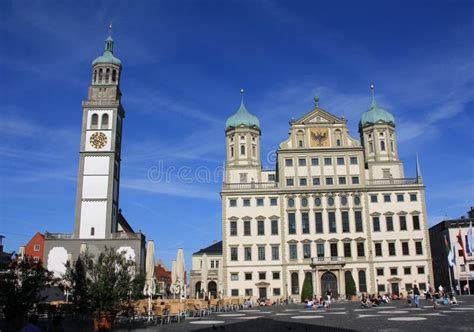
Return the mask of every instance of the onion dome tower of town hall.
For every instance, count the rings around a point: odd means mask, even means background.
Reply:
[[[226,135],[227,141],[226,148],[227,152],[226,169],[226,182],[237,182],[241,183],[252,182],[260,182],[261,173],[260,146],[260,123],[257,117],[251,114],[246,108],[244,102],[244,90],[241,88],[241,103],[237,112],[227,119],[226,124]]]

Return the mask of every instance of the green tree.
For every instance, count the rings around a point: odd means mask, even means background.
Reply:
[[[41,301],[40,291],[51,286],[53,279],[53,275],[44,268],[41,263],[33,263],[30,257],[26,257],[20,261],[14,260],[4,264],[0,268],[0,307],[3,308],[3,312],[7,325],[7,331],[19,331],[21,327],[26,321],[28,312],[32,309],[34,305]]]
[[[63,287],[71,294],[72,302],[76,305],[78,313],[83,314],[88,313],[88,296],[89,280],[87,277],[87,272],[92,266],[93,262],[91,256],[87,253],[81,253],[77,260],[72,264],[68,261],[66,264],[66,271],[63,277]]]
[[[356,287],[355,282],[353,278],[352,274],[350,271],[346,271],[345,276],[345,289],[346,295],[348,299],[351,299],[352,296],[356,295]]]
[[[306,275],[304,280],[303,285],[301,296],[301,300],[302,302],[306,300],[307,299],[311,299],[313,296],[313,290],[312,279],[310,276]]]

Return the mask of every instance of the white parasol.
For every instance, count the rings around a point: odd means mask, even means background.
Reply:
[[[155,253],[154,240],[149,240],[148,244],[146,256],[146,264],[145,268],[146,278],[144,290],[144,295],[147,295],[149,298],[148,309],[148,313],[151,317],[151,303],[152,297],[155,293],[156,289],[155,274]]]
[[[204,295],[205,294],[207,293],[207,289],[208,269],[208,263],[207,254],[204,253],[202,257],[201,279],[201,291]]]

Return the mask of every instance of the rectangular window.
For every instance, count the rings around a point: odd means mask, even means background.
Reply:
[[[404,267],[403,270],[404,270],[404,274],[407,275],[411,275],[411,267]]]
[[[298,165],[301,166],[306,166],[306,159],[304,158],[299,158],[298,161]]]
[[[252,280],[252,273],[245,273],[245,280]]]
[[[363,232],[362,211],[354,211],[355,221],[355,226],[356,232]]]
[[[403,202],[404,200],[404,195],[402,194],[397,194],[396,196],[397,198],[397,202]]]
[[[231,260],[232,261],[237,261],[238,259],[238,253],[237,249],[239,248],[235,247],[232,247],[230,248],[231,254],[230,252]]]
[[[278,235],[278,221],[277,219],[273,219],[272,221],[271,219],[271,234],[274,235]]]
[[[388,216],[386,218],[386,225],[387,231],[394,231],[393,218],[394,217]]]
[[[273,206],[277,206],[277,198],[270,198],[270,205]]]
[[[394,256],[396,255],[395,244],[394,242],[389,242],[388,244],[389,254],[390,256]]]
[[[251,261],[252,259],[252,247],[244,247],[244,257],[245,261]]]
[[[346,183],[346,178],[344,177],[338,177],[338,181],[340,185],[345,185]]]
[[[405,288],[409,293],[413,288],[413,284],[411,283],[405,283]]]
[[[273,246],[272,247],[272,260],[279,260],[279,246],[275,246],[277,245]]]
[[[230,235],[233,236],[237,236],[237,222],[235,221],[231,221],[230,224]]]
[[[337,165],[343,165],[345,164],[344,159],[343,157],[338,157],[337,160]]]
[[[372,218],[373,230],[375,232],[379,232],[380,230],[380,221],[379,217],[374,217]]]
[[[316,212],[315,215],[315,223],[316,233],[323,233],[323,226],[322,213],[320,212]]]
[[[260,261],[264,261],[265,259],[265,247],[263,246],[259,246],[258,249],[258,260]]]
[[[409,243],[407,242],[402,242],[402,252],[404,256],[409,255]]]
[[[407,227],[406,216],[399,216],[400,230],[407,230]]]
[[[275,174],[268,174],[268,181],[270,182],[274,182],[276,178],[275,179]]]
[[[358,164],[358,160],[357,157],[350,157],[350,164],[352,165],[356,165]]]
[[[289,226],[288,233],[291,234],[296,234],[296,228],[295,213],[288,213],[288,228]]]
[[[337,257],[338,255],[338,250],[337,243],[330,243],[330,251],[331,257]]]
[[[418,215],[414,215],[413,218],[413,229],[416,230],[420,230],[420,222],[419,217]]]
[[[250,199],[243,199],[243,205],[244,207],[248,207],[251,206],[250,201]]]
[[[308,243],[304,243],[303,246],[303,258],[311,258],[311,245]]]
[[[289,167],[293,166],[293,160],[291,159],[285,159],[285,166]]]
[[[417,241],[415,242],[415,246],[416,254],[419,255],[423,255],[422,241],[421,243],[421,241]]]
[[[229,202],[229,206],[232,207],[236,207],[237,205],[237,200],[235,199],[230,199]]]
[[[239,290],[237,289],[231,289],[231,296],[236,297],[240,296],[239,295]]]
[[[384,269],[382,268],[377,268],[376,271],[376,275],[379,276],[383,276],[384,274]]]
[[[299,185],[302,186],[307,186],[307,179],[305,178],[300,178],[299,181]]]
[[[246,236],[250,236],[251,234],[251,222],[249,220],[245,220],[244,223],[244,235]]]
[[[377,287],[377,291],[380,293],[385,293],[385,289],[386,289],[384,284],[378,284]]]
[[[332,159],[330,158],[324,158],[324,165],[327,166],[331,166],[332,164]]]
[[[256,201],[256,205],[259,206],[264,206],[264,199],[262,198],[257,198]]]
[[[331,177],[327,177],[326,180],[326,185],[333,185],[333,178]]]
[[[415,202],[413,201],[417,201],[417,194],[410,194],[410,201]]]
[[[309,214],[307,212],[303,212],[301,215],[302,221],[302,233],[305,234],[309,234],[310,232],[309,218]]]
[[[38,262],[39,264],[40,258],[38,256],[34,256],[33,259],[33,263],[37,264]]]
[[[421,283],[420,281],[419,285],[419,289],[423,291],[426,291],[427,290],[426,283]]]
[[[253,295],[253,291],[250,287],[250,289],[245,289],[245,296],[248,297],[252,297]]]
[[[375,248],[375,256],[380,257],[382,256],[382,244],[380,243],[376,243],[374,244]]]
[[[331,212],[328,212],[329,230],[330,233],[336,233],[336,219],[335,212],[329,211]]]
[[[345,242],[343,245],[344,253],[344,257],[351,257],[351,243],[349,242]]]
[[[231,280],[233,281],[237,281],[238,279],[238,273],[231,273]]]
[[[40,251],[40,245],[39,244],[35,244],[34,247],[34,251],[36,252]]]
[[[352,184],[357,184],[361,183],[359,181],[359,177],[357,176],[353,176],[352,179]]]
[[[395,267],[391,268],[390,269],[390,274],[393,275],[398,275],[398,269]]]
[[[423,266],[418,266],[417,269],[417,273],[420,274],[425,274],[425,267]]]
[[[259,235],[263,235],[265,234],[264,221],[262,220],[258,220],[257,223],[257,234]]]
[[[273,296],[281,296],[281,289],[279,288],[273,288]]]
[[[275,280],[280,280],[280,272],[272,272],[272,279]]]
[[[313,177],[312,180],[313,185],[315,186],[319,186],[320,184],[320,178],[318,177]]]
[[[317,243],[317,257],[319,258],[323,258],[324,256],[324,243]]]
[[[294,179],[292,178],[287,178],[286,181],[286,185],[289,186],[293,186],[294,184]]]
[[[364,242],[358,242],[357,245],[357,251],[358,257],[365,257],[365,249]]]
[[[311,158],[311,165],[314,166],[319,166],[319,158]]]
[[[371,202],[372,203],[377,203],[378,201],[378,196],[376,195],[372,195],[370,196]]]
[[[391,197],[388,193],[388,195],[383,195],[384,201],[385,202],[391,202]]]
[[[343,211],[341,212],[342,224],[342,232],[346,233],[349,232],[350,232],[349,215],[349,212],[347,211]]]
[[[296,260],[297,258],[297,245],[295,244],[291,244],[289,245],[289,249],[290,259],[292,260]]]

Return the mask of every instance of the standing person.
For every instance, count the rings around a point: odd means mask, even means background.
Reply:
[[[415,307],[418,308],[419,306],[420,292],[416,284],[415,284],[413,289],[414,299]]]
[[[461,295],[461,291],[460,286],[458,283],[456,286],[456,291],[457,295]]]
[[[441,296],[444,292],[444,289],[442,285],[439,285],[438,289]]]
[[[328,304],[327,303],[327,307],[328,309],[331,303],[332,292],[330,288],[329,288],[326,293]]]

